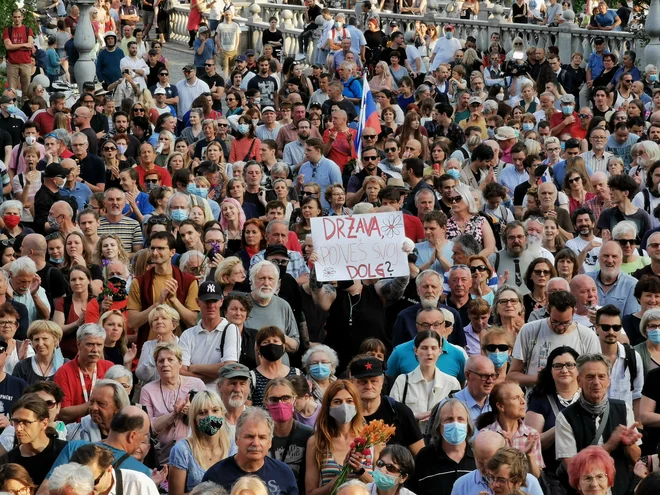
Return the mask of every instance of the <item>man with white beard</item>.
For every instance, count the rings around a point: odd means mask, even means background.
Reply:
[[[538,186],[538,194],[540,206],[540,209],[544,216],[550,216],[556,218],[559,227],[559,231],[563,234],[566,239],[572,239],[574,230],[568,210],[560,207],[558,209],[555,205],[558,193],[556,186],[551,182],[544,182]]]
[[[544,222],[542,218],[538,217],[529,217],[524,223],[527,230],[527,250],[536,257],[542,257],[548,260],[554,266],[554,257],[550,251],[542,247],[542,239],[544,227]]]
[[[502,234],[502,238],[505,245],[503,249],[489,256],[489,261],[498,275],[500,285],[515,285],[518,290],[524,295],[530,293],[529,289],[524,282],[524,276],[530,264],[539,255],[528,251],[528,241],[527,230],[524,224],[518,221],[514,221],[507,224]]]
[[[236,423],[243,412],[249,409],[245,404],[249,394],[249,370],[247,366],[239,363],[232,363],[226,365],[220,369],[217,387],[218,392],[226,409],[225,418],[225,424],[231,438],[235,438]]]
[[[623,253],[619,244],[615,241],[608,241],[600,248],[599,257],[600,269],[591,272],[586,275],[592,278],[596,283],[598,294],[598,304],[601,306],[612,304],[619,308],[622,314],[626,315],[634,313],[640,310],[640,305],[634,295],[634,291],[637,280],[633,277],[620,271],[623,258]]]
[[[459,312],[455,309],[438,302],[443,291],[443,281],[440,274],[433,270],[429,269],[423,271],[418,274],[415,280],[420,303],[416,304],[407,308],[399,313],[393,327],[392,346],[395,347],[400,344],[413,340],[418,332],[416,321],[416,316],[420,309],[436,308],[445,309],[451,312],[454,317],[454,330],[447,338],[448,342],[456,346],[464,348],[467,344],[466,338],[463,329],[463,322]]]
[[[245,327],[259,329],[268,326],[275,326],[281,329],[285,335],[285,353],[283,357],[284,364],[289,365],[289,359],[287,353],[294,353],[300,345],[299,331],[294,314],[288,302],[274,294],[279,286],[279,268],[269,261],[261,261],[250,268],[249,278],[252,289],[250,296],[253,303],[253,307],[245,323]]]

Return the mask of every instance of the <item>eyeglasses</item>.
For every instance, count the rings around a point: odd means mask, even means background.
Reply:
[[[280,402],[284,403],[285,404],[290,404],[293,402],[294,398],[293,396],[289,395],[279,397],[269,396],[267,400],[268,404],[272,405],[276,405]]]
[[[165,224],[171,221],[171,219],[166,215],[153,215],[155,216],[151,216],[148,220],[147,223],[152,225],[157,224]]]
[[[586,114],[578,114],[578,117],[584,119],[592,118],[592,115]]]
[[[143,113],[145,111],[144,108],[134,108],[133,111],[134,113],[138,112]]]
[[[1,320],[0,323],[0,327],[9,327],[16,326],[17,324],[16,320]]]
[[[271,259],[267,261],[269,261],[277,266],[279,266],[283,267],[288,266],[289,262],[289,260],[285,259]]]
[[[46,400],[45,402],[47,405],[49,409],[53,409],[57,404],[57,401],[53,400]]]
[[[561,151],[561,148],[556,148],[552,147],[554,148],[547,148],[546,151],[551,153],[553,152],[557,152]]]
[[[553,320],[555,319],[550,319],[549,322],[550,326],[554,328],[561,329],[561,328],[565,329],[569,327],[573,323],[572,320],[567,322],[560,322]]]
[[[163,72],[159,73],[159,76],[169,76],[169,73],[167,72]]]
[[[631,79],[622,79],[622,81],[628,83],[632,83],[633,80]]]
[[[606,473],[598,473],[600,474],[592,475],[588,475],[580,477],[580,480],[586,482],[584,483],[590,484],[594,481],[597,481],[599,484],[604,482],[607,481],[608,477]]]
[[[576,363],[574,362],[569,362],[565,363],[558,363],[552,364],[551,368],[556,371],[560,371],[564,368],[565,368],[570,371],[576,368]]]
[[[471,266],[470,268],[470,272],[474,274],[474,273],[481,272],[485,272],[488,270],[486,266],[484,265],[480,265],[478,266]]]
[[[621,246],[632,245],[630,246],[636,245],[636,240],[634,239],[616,239],[615,241],[621,245],[619,246]]]
[[[29,486],[25,486],[21,488],[20,489],[14,490],[9,489],[3,490],[13,495],[30,495],[31,491],[31,489]]]
[[[508,484],[510,481],[510,479],[501,477],[485,476],[483,478],[488,484],[492,485],[499,484],[497,485]]]
[[[537,275],[538,276],[547,276],[551,274],[551,271],[549,270],[541,270],[543,269],[538,270],[534,269],[536,270],[533,270],[533,274]]]
[[[462,197],[460,196],[454,196],[449,198],[449,203],[452,204],[456,204],[461,202],[462,201]]]
[[[364,161],[379,161],[379,157],[377,156],[363,156],[362,159]]]
[[[499,305],[505,306],[509,304],[515,304],[519,302],[519,299],[515,298],[510,298],[512,299],[500,299],[497,301]]]
[[[607,324],[599,324],[598,326],[606,333],[612,330],[616,333],[617,333],[622,330],[622,325],[620,324],[611,325]]]
[[[12,418],[10,422],[16,429],[18,426],[27,427],[39,421],[37,420],[24,420]]]
[[[434,322],[432,323],[418,323],[419,327],[426,331],[431,329],[432,327],[435,331],[443,327],[445,322]]]
[[[487,352],[508,352],[510,348],[511,347],[507,344],[489,344],[485,346],[485,348]]]
[[[402,471],[394,465],[390,463],[386,463],[383,461],[379,459],[376,464],[376,467],[381,468],[385,467],[385,468],[389,473],[394,474],[400,474]]]
[[[5,239],[0,241],[0,244],[4,247],[6,248],[14,245],[15,241],[15,239],[11,238],[13,239]]]
[[[94,486],[96,486],[100,483],[101,479],[105,476],[106,472],[107,471],[103,471],[94,481]]]
[[[228,127],[228,124],[226,123],[218,123],[218,126],[221,127]]]
[[[392,153],[397,151],[397,148],[395,147],[391,148],[384,148],[384,151],[387,153]]]
[[[145,179],[145,181],[144,182],[148,184],[154,184],[158,183],[158,179]]]
[[[471,373],[477,376],[479,376],[482,381],[495,380],[499,378],[499,373],[479,373],[471,370],[467,370]]]

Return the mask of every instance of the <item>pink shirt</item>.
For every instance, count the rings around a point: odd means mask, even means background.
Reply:
[[[146,406],[149,417],[152,423],[158,417],[172,412],[175,403],[179,400],[187,401],[189,390],[203,391],[206,390],[206,386],[200,378],[181,376],[181,386],[174,389],[161,388],[159,379],[149,383],[142,388],[140,399],[140,403]],[[174,443],[189,436],[189,426],[183,422],[183,418],[177,418],[175,422],[167,428],[157,433],[157,437],[160,443],[161,447],[159,463],[167,463],[169,459],[169,455]]]
[[[10,162],[7,169],[13,169],[15,172],[15,174],[20,174],[26,172],[26,167],[24,159],[22,153],[26,145],[24,142],[21,147],[21,144],[14,146],[11,153]],[[43,144],[37,143],[33,146],[35,146],[39,149],[40,155],[39,159],[42,160],[45,156],[45,150]],[[20,149],[20,156],[19,153],[19,147]]]

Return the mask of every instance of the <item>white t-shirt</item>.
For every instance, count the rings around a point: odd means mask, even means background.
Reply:
[[[459,40],[455,38],[447,39],[446,36],[438,39],[433,52],[435,56],[430,68],[431,72],[435,70],[440,64],[451,62],[457,50],[462,48]]]
[[[583,265],[584,272],[587,273],[595,270],[598,263],[598,256],[600,247],[596,247],[589,251],[585,258],[585,261]],[[566,242],[566,247],[570,249],[578,256],[587,245],[590,242],[584,240],[578,236]],[[602,244],[602,239],[594,236],[594,241],[601,242]]]
[[[526,365],[528,375],[536,375],[539,369],[546,366],[548,357],[555,348],[562,346],[569,346],[574,349],[580,354],[601,352],[600,343],[596,334],[590,329],[579,324],[570,332],[560,335],[551,330],[548,324],[548,318],[542,320],[526,323],[521,329],[516,340],[513,351],[513,358],[523,361]]]

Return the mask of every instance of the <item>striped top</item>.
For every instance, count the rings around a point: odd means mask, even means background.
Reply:
[[[100,224],[98,230],[99,236],[106,234],[115,234],[121,239],[124,249],[129,253],[133,251],[133,245],[136,244],[143,245],[143,237],[139,222],[133,219],[124,216],[118,223],[111,223],[106,216],[102,216],[99,220]]]
[[[327,451],[324,456],[320,467],[321,479],[321,486],[324,486],[330,483],[340,474],[343,467],[341,464],[337,463],[331,451]],[[364,465],[367,472],[373,473],[373,465],[372,461],[373,451],[373,447],[371,447],[372,453],[365,458]],[[351,470],[346,480],[356,479],[355,472]]]

